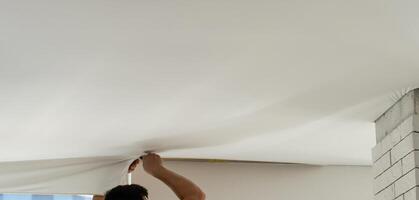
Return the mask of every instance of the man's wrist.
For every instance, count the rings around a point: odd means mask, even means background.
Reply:
[[[151,175],[157,178],[161,177],[162,173],[163,175],[164,173],[167,169],[165,167],[161,166],[162,167],[156,168],[156,169],[152,171]]]

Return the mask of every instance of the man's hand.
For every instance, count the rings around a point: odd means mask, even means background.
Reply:
[[[143,167],[146,172],[152,175],[155,175],[163,169],[163,165],[162,160],[159,155],[151,153],[146,155],[141,157],[141,158],[143,162]]]
[[[139,159],[137,159],[133,161],[133,164],[132,162],[128,169],[128,173],[129,173],[133,172],[139,163],[140,162]]]
[[[150,154],[140,157],[143,161],[143,167],[146,172],[159,179],[171,188],[181,200],[205,200],[205,195],[199,187],[192,182],[186,178],[168,169],[163,166],[162,160],[159,155],[151,153]]]

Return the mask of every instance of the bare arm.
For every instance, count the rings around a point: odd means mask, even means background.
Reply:
[[[162,161],[160,157],[156,154],[148,154],[142,158],[143,160],[143,166],[146,172],[150,174],[163,182],[170,187],[181,200],[205,200],[205,195],[200,188],[191,181],[184,177],[174,172],[167,169],[162,165]]]

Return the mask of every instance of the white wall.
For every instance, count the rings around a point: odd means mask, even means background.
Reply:
[[[164,163],[167,167],[191,179],[203,188],[209,200],[234,200],[232,199],[249,200],[261,199],[268,200],[373,200],[371,167],[343,166],[329,166],[325,167],[293,165],[253,164],[221,163],[179,162],[170,161]],[[137,170],[133,177],[133,182],[145,186],[150,190],[150,200],[164,200],[177,199],[175,195],[162,183],[146,174],[141,170]]]

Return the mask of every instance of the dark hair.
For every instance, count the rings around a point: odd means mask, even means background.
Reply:
[[[105,200],[146,200],[148,197],[148,190],[143,187],[139,185],[133,184],[131,185],[120,185],[106,192],[105,196]]]

